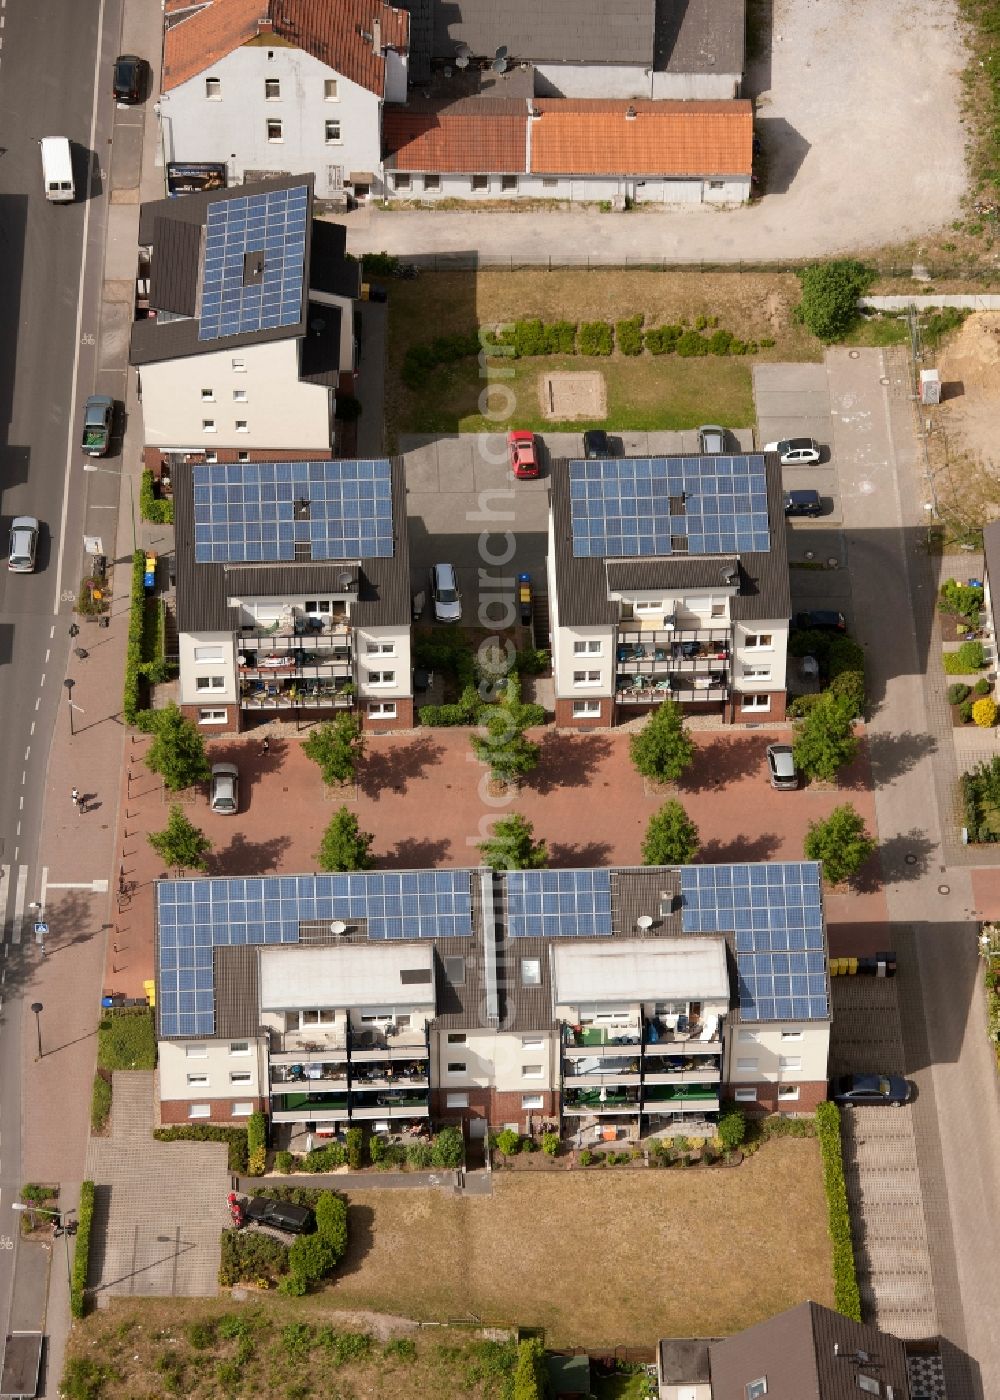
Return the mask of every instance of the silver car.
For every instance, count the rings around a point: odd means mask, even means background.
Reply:
[[[723,427],[716,425],[703,425],[698,428],[699,452],[704,455],[720,455],[726,453],[726,431]]]
[[[238,769],[233,763],[219,763],[212,766],[211,781],[210,806],[212,811],[225,815],[236,815],[238,811]]]
[[[767,747],[767,758],[771,787],[780,790],[796,790],[799,785],[799,776],[795,766],[792,746],[785,744],[772,744]]]
[[[28,573],[35,571],[38,538],[39,534],[39,523],[36,518],[24,516],[13,519],[10,533],[8,559],[8,568],[14,572]]]
[[[430,588],[435,620],[442,622],[459,622],[462,615],[461,598],[453,565],[445,562],[433,566],[430,573]]]

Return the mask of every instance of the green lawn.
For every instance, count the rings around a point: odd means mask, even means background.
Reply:
[[[153,1070],[156,1064],[155,1034],[152,1011],[148,1008],[124,1009],[104,1013],[98,1029],[98,1067],[109,1070],[124,1069]]]

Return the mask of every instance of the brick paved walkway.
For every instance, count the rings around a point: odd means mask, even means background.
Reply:
[[[160,1143],[152,1138],[154,1074],[122,1070],[114,1075],[111,1136],[90,1139],[85,1176],[97,1185],[89,1286],[97,1294],[211,1296],[217,1294],[221,1231],[229,1221],[226,1199],[230,1180],[224,1143]]]

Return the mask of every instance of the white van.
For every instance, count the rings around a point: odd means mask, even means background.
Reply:
[[[70,144],[67,137],[54,136],[40,139],[43,179],[45,195],[48,200],[58,202],[72,202],[75,198],[75,189],[72,168]]]

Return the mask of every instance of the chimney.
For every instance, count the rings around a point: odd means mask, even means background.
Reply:
[[[626,111],[625,115],[627,120],[635,120],[638,114],[636,108],[630,104]]]
[[[382,45],[381,22],[379,18],[374,18],[372,25],[372,42],[373,50],[376,55],[381,55],[382,51]]]
[[[274,23],[272,18],[267,17],[259,20],[257,27],[257,34],[260,35],[274,32]]]

